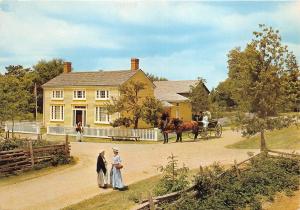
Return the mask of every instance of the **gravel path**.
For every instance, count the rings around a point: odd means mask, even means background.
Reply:
[[[102,190],[97,187],[95,167],[98,153],[101,149],[106,149],[106,159],[110,162],[112,155],[111,147],[115,145],[108,143],[71,143],[72,148],[71,151],[72,155],[79,158],[79,162],[75,166],[50,174],[30,180],[6,186],[0,187],[0,210],[37,209],[41,210],[58,209],[94,196],[100,193],[110,192],[110,190]],[[165,165],[168,156],[172,153],[177,156],[181,163],[185,163],[190,168],[196,168],[202,165],[208,165],[216,161],[226,164],[233,163],[234,159],[240,161],[247,158],[247,151],[258,152],[258,150],[248,150],[226,149],[224,146],[240,140],[240,135],[231,131],[225,131],[222,138],[204,141],[179,143],[159,144],[123,144],[117,145],[120,149],[120,155],[123,161],[124,169],[122,170],[123,174],[124,182],[128,184],[150,177],[159,173],[157,169],[158,165]]]

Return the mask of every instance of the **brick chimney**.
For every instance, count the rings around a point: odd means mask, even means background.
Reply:
[[[70,73],[72,69],[72,63],[70,62],[64,62],[63,71],[65,73]]]
[[[137,58],[131,58],[131,71],[135,71],[139,69],[139,59]]]

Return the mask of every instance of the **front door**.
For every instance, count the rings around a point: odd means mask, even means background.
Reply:
[[[83,126],[86,126],[86,106],[75,106],[73,109],[73,126],[76,126],[78,122],[81,122]]]
[[[76,124],[78,124],[78,122],[81,122],[82,125],[83,122],[83,113],[82,115],[83,111],[81,110],[76,110]]]

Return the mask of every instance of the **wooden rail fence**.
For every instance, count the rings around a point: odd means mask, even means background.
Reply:
[[[12,174],[17,174],[24,171],[28,170],[34,167],[34,165],[43,162],[51,161],[57,154],[61,154],[65,155],[69,160],[70,156],[70,144],[68,140],[68,136],[66,136],[66,142],[61,144],[50,145],[37,147],[32,147],[32,141],[28,141],[28,148],[11,150],[7,151],[0,151],[0,176],[6,176]]]
[[[184,193],[186,193],[194,191],[195,187],[195,185],[193,185],[188,188],[182,191],[173,192],[165,195],[154,197],[152,199],[151,195],[148,200],[145,200],[141,202],[141,204],[133,208],[132,210],[155,210],[155,204],[157,204],[165,202],[170,202],[174,201],[178,198]],[[222,177],[225,174],[231,171],[235,171],[237,174],[238,177],[240,172],[240,171],[239,167],[243,165],[245,163],[258,156],[263,154],[271,156],[280,156],[288,158],[295,158],[300,159],[300,154],[293,153],[289,153],[271,150],[266,150],[265,152],[259,153],[249,158],[238,163],[235,160],[233,166],[222,173],[218,176],[218,178]]]

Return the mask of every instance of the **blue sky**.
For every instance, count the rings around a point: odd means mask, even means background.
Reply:
[[[140,61],[140,66],[144,71],[173,80],[194,79],[200,76],[206,79],[208,88],[216,87],[218,83],[227,77],[227,55],[230,50],[239,46],[243,47],[251,40],[253,31],[258,30],[258,23],[264,23],[279,30],[283,40],[295,54],[299,62],[300,54],[300,1],[283,1],[279,2],[271,1],[250,1],[207,2],[201,1],[69,1],[12,1],[0,0],[0,72],[4,72],[5,66],[20,64],[28,68],[42,59],[62,58],[71,62],[75,71],[110,70],[130,69],[130,57],[138,57]]]

